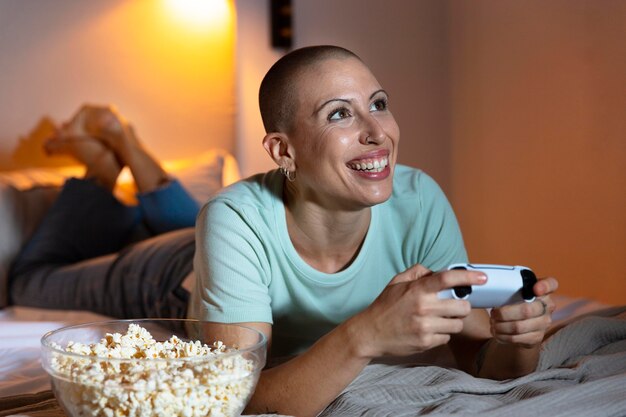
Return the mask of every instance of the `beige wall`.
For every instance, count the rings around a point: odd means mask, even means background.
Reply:
[[[242,175],[246,176],[276,168],[275,164],[266,153],[262,145],[262,139],[265,133],[258,107],[258,90],[263,77],[273,63],[281,57],[284,51],[272,49],[270,44],[269,7],[269,0],[237,0],[237,40],[236,57],[237,79],[236,86],[237,102],[236,135],[237,140],[236,155],[241,168]]]
[[[46,159],[41,151],[41,140],[50,129],[50,123],[66,119],[84,102],[113,103],[133,121],[144,140],[159,158],[166,159],[190,156],[213,146],[234,150],[234,122],[235,112],[234,81],[235,49],[233,4],[226,0],[213,1],[219,8],[204,20],[195,20],[203,13],[183,17],[172,8],[171,1],[159,0],[126,1],[122,0],[56,0],[52,1],[18,0],[1,0],[0,5],[0,170],[18,166],[66,163],[71,160]]]
[[[471,259],[477,262],[526,263],[540,273],[559,277],[562,294],[590,297],[612,303],[626,302],[626,104],[626,2],[602,0],[483,0],[470,2],[449,1],[450,56],[452,201],[460,220]]]

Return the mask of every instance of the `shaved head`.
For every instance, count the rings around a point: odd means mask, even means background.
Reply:
[[[354,58],[361,61],[357,55],[347,49],[336,46],[323,45],[300,48],[293,51],[280,58],[270,69],[265,76],[261,84],[259,94],[259,104],[261,115],[266,133],[275,132],[288,132],[293,125],[297,104],[297,81],[303,72],[316,64],[329,59],[341,59]]]

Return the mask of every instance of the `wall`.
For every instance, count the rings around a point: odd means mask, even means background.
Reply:
[[[270,33],[269,0],[237,0],[236,4],[237,12],[237,50],[236,54],[237,64],[236,88],[237,100],[236,134],[237,140],[236,156],[240,164],[242,176],[247,176],[272,169],[276,167],[262,146],[262,142],[265,132],[260,115],[258,103],[258,90],[263,77],[273,63],[283,55],[284,51],[272,48],[270,42]]]
[[[626,265],[626,59],[626,2],[589,0],[484,0],[471,2],[449,1],[451,121],[451,197],[462,227],[471,259],[476,262],[526,263],[540,274],[556,276],[560,281],[562,294],[591,297],[607,302],[623,304],[626,300],[626,283],[623,272]]]
[[[1,0],[0,12],[0,170],[27,165],[66,164],[69,160],[45,158],[41,150],[41,141],[50,132],[52,124],[68,117],[84,102],[113,103],[132,120],[149,148],[162,159],[191,156],[213,145],[234,151],[234,6],[226,0],[213,2],[218,8],[206,14],[202,11],[186,17],[178,15],[169,1],[77,0],[34,1]],[[204,20],[192,21],[204,16]]]

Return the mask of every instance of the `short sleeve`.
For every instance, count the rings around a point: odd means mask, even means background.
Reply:
[[[204,320],[232,323],[237,322],[272,322],[271,301],[268,290],[269,280],[269,264],[264,247],[257,231],[253,212],[252,216],[234,203],[224,199],[218,199],[210,202],[202,208],[196,222],[196,252],[194,260],[194,271],[196,278],[195,288],[191,295],[190,316]]]
[[[437,183],[428,175],[421,173],[418,178],[420,191],[419,196],[420,215],[419,224],[424,233],[419,262],[435,272],[447,268],[450,264],[463,262],[467,262],[467,254],[458,222],[450,203]]]

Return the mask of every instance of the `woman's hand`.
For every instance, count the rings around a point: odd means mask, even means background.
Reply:
[[[370,306],[360,314],[353,318],[357,333],[364,336],[360,341],[361,354],[371,358],[385,355],[404,356],[430,349],[448,342],[452,334],[460,333],[463,329],[463,319],[471,313],[470,302],[463,300],[443,300],[438,297],[438,291],[457,286],[480,285],[486,282],[485,274],[473,271],[454,270],[435,273],[418,264],[397,275]]]
[[[521,303],[495,308],[491,312],[491,331],[494,339],[503,344],[513,344],[528,348],[538,345],[543,341],[544,337],[552,322],[551,315],[556,306],[549,296],[559,287],[556,279],[551,277],[541,279],[534,285],[533,289],[536,297],[535,301],[528,303]]]

